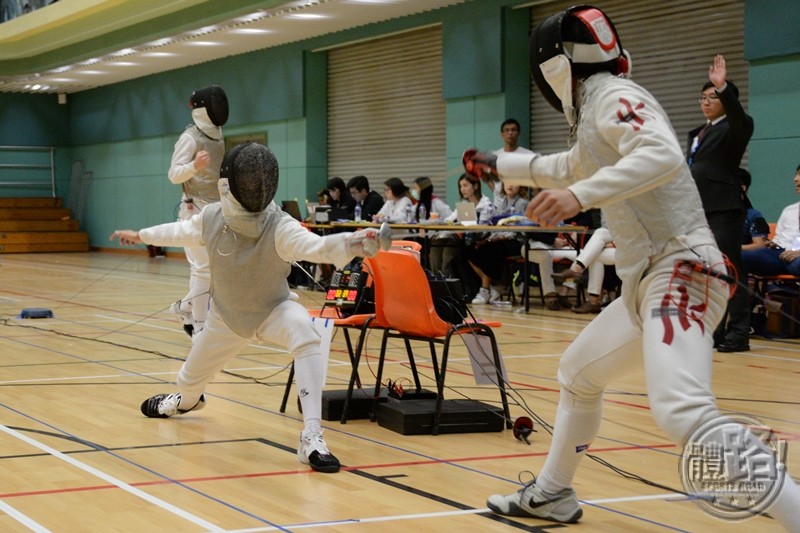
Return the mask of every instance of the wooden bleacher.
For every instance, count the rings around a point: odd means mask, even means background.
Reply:
[[[72,218],[70,209],[63,207],[62,198],[38,197],[32,198],[0,198],[0,253],[67,252],[89,252],[88,233],[80,231],[78,221]]]

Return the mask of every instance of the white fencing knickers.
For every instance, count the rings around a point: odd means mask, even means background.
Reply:
[[[190,266],[189,290],[181,300],[181,309],[191,311],[193,321],[197,329],[201,329],[206,321],[208,313],[210,296],[209,292],[211,281],[208,252],[204,246],[184,247],[185,254]],[[188,203],[185,197],[181,204],[179,216],[180,220],[187,220],[202,210],[208,203],[202,200],[195,199]]]
[[[561,393],[551,450],[536,483],[549,492],[569,487],[580,459],[596,435],[600,425],[604,389],[614,380],[635,369],[644,368],[651,411],[659,427],[678,445],[682,445],[696,425],[719,414],[711,389],[713,330],[725,311],[728,295],[728,284],[694,271],[686,280],[673,278],[675,263],[680,260],[699,260],[690,250],[670,255],[653,264],[640,282],[636,296],[637,312],[642,325],[635,325],[622,298],[616,299],[588,324],[568,348],[561,360],[558,373]],[[708,265],[722,265],[721,253],[713,247],[700,247],[695,250]]]

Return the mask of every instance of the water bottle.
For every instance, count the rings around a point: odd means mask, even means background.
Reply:
[[[420,203],[418,209],[418,222],[422,223],[423,222],[427,220],[427,216],[426,209],[424,204]]]
[[[414,219],[414,217],[412,205],[411,206],[410,204],[406,206],[405,211],[405,222],[408,223],[413,223]]]
[[[354,213],[354,218],[356,222],[361,222],[362,220],[362,208],[360,203],[355,204]]]

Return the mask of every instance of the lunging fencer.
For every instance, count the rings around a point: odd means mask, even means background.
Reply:
[[[171,183],[181,185],[183,191],[178,216],[178,220],[188,220],[209,204],[220,200],[218,189],[219,171],[225,151],[222,127],[228,120],[229,110],[227,95],[220,86],[211,85],[193,91],[189,103],[193,123],[187,127],[177,140],[173,152],[168,177]],[[183,298],[173,303],[169,310],[182,321],[184,329],[190,336],[204,327],[208,312],[210,279],[208,254],[203,246],[188,246],[184,251],[190,266],[189,291]]]
[[[557,374],[561,389],[550,450],[539,476],[513,494],[489,496],[487,504],[494,513],[572,523],[578,521],[583,513],[572,484],[576,469],[599,430],[604,390],[611,382],[643,364],[651,410],[658,426],[675,442],[683,446],[698,425],[720,415],[711,389],[713,332],[724,313],[731,288],[712,272],[726,273],[724,261],[706,221],[696,187],[668,117],[654,97],[630,79],[630,57],[622,47],[614,25],[600,9],[578,5],[543,20],[530,38],[530,65],[536,85],[553,107],[564,113],[575,138],[570,150],[550,155],[464,152],[464,164],[467,172],[487,180],[497,174],[504,182],[546,189],[531,201],[525,214],[545,226],[592,208],[601,208],[617,247],[617,271],[622,281],[622,298],[615,300],[584,328],[562,356]],[[800,492],[788,474],[767,511],[787,529],[797,531],[800,526]]]
[[[139,230],[117,230],[110,237],[125,245],[142,243],[164,246],[204,247],[209,256],[211,304],[205,328],[195,334],[189,354],[177,375],[178,392],[153,396],[142,403],[141,412],[148,417],[165,418],[201,409],[205,406],[204,389],[218,371],[252,341],[270,341],[285,345],[294,359],[295,374],[304,421],[298,452],[298,460],[321,472],[338,472],[341,463],[328,449],[322,436],[321,413],[326,360],[321,352],[320,337],[306,309],[296,301],[297,296],[290,292],[287,280],[291,263],[297,261],[330,263],[343,268],[352,258],[376,255],[380,247],[388,249],[391,242],[387,226],[381,230],[367,229],[321,237],[309,231],[272,201],[278,186],[278,163],[272,151],[262,144],[250,143],[236,146],[224,157],[218,186],[222,202],[209,205],[188,220],[164,224]]]

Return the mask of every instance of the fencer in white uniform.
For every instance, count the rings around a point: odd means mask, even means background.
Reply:
[[[544,20],[532,34],[530,44],[532,74],[538,87],[553,106],[564,112],[577,137],[570,150],[552,155],[484,154],[469,149],[464,156],[466,171],[483,176],[496,174],[505,182],[544,188],[529,205],[526,215],[545,225],[591,208],[601,208],[617,247],[617,271],[622,281],[622,297],[609,304],[570,344],[559,363],[558,378],[561,390],[550,451],[538,478],[511,495],[491,495],[486,505],[497,514],[543,518],[560,522],[576,522],[583,514],[571,485],[577,466],[600,428],[604,388],[625,374],[643,365],[651,411],[659,427],[675,442],[683,446],[699,424],[719,416],[711,387],[713,330],[725,312],[730,287],[708,270],[726,273],[724,263],[705,218],[699,195],[668,117],[654,97],[627,77],[631,66],[612,23],[600,9],[578,5]],[[788,474],[779,493],[767,511],[788,530],[800,529],[800,492]]]
[[[218,189],[219,171],[225,151],[222,127],[227,121],[229,113],[227,95],[221,87],[212,85],[193,91],[189,101],[193,123],[187,127],[177,140],[173,152],[168,177],[171,183],[181,185],[183,192],[178,216],[178,220],[188,220],[209,204],[220,200]],[[183,298],[172,305],[170,310],[182,320],[186,332],[190,335],[204,327],[208,311],[210,279],[208,254],[203,246],[191,246],[183,248],[190,267],[189,291]]]
[[[150,418],[167,418],[205,407],[205,387],[226,363],[253,341],[270,341],[285,345],[294,359],[295,375],[304,421],[298,452],[298,459],[320,472],[337,472],[340,462],[328,449],[322,436],[321,413],[326,360],[321,352],[320,337],[307,311],[290,291],[287,279],[292,261],[306,261],[344,266],[355,257],[374,256],[379,249],[378,230],[368,229],[322,237],[307,230],[272,201],[278,184],[278,163],[272,151],[258,143],[235,146],[225,157],[219,182],[221,202],[208,205],[202,212],[189,219],[138,230],[117,230],[110,236],[124,244],[144,243],[164,246],[205,247],[210,257],[211,289],[211,306],[205,328],[195,335],[190,352],[177,377],[178,392],[153,396],[142,403],[141,412]],[[390,243],[385,235],[381,242]]]

